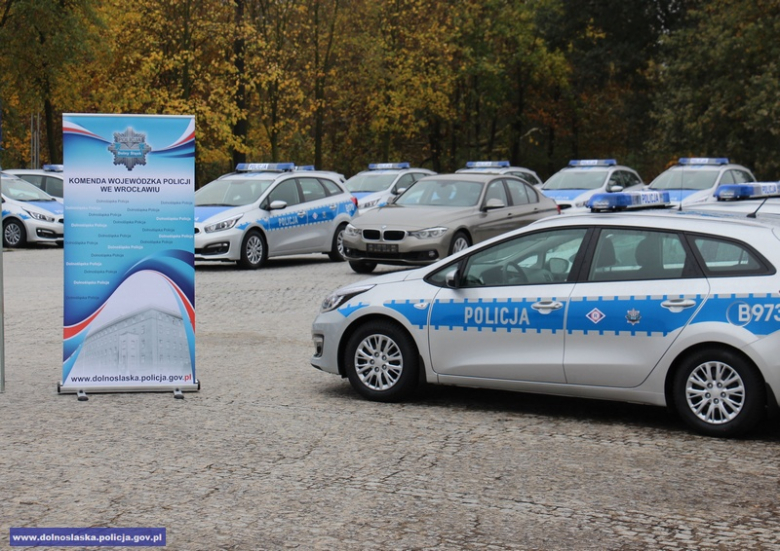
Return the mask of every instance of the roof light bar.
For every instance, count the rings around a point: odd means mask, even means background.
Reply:
[[[236,167],[236,172],[278,172],[291,171],[295,169],[294,163],[239,163]]]
[[[46,164],[41,168],[45,171],[54,172],[63,172],[64,170],[64,165],[62,164]]]
[[[680,165],[690,166],[695,165],[722,165],[729,164],[729,158],[679,158],[678,163]]]
[[[505,168],[510,167],[510,162],[506,160],[500,161],[469,161],[465,164],[467,168]]]
[[[636,210],[662,208],[666,208],[671,206],[669,191],[652,191],[644,190],[640,191],[613,193],[606,193],[596,194],[591,197],[587,204],[592,212],[614,211],[625,210]]]
[[[312,165],[304,165],[302,166],[296,166],[294,167],[294,171],[314,171],[316,166]]]
[[[569,167],[582,167],[605,166],[613,166],[617,165],[617,161],[614,159],[590,159],[586,160],[569,160]]]
[[[715,197],[720,201],[734,201],[772,197],[780,197],[780,184],[777,182],[757,182],[759,183],[736,184],[723,185],[718,188],[715,193]]]
[[[377,170],[400,169],[406,169],[410,168],[410,164],[407,162],[401,162],[397,163],[373,163],[368,165],[369,170]]]

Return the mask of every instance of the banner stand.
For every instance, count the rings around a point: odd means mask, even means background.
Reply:
[[[64,306],[62,375],[58,383],[58,394],[76,394],[79,401],[88,401],[88,393],[149,392],[171,392],[180,400],[184,392],[199,391],[200,384],[195,371],[195,277],[194,254],[195,117],[186,115],[67,114],[63,115],[64,199]]]
[[[179,399],[184,399],[184,392],[199,392],[201,387],[200,381],[196,379],[194,384],[181,385],[173,387],[169,386],[161,386],[157,387],[151,386],[127,387],[101,387],[98,389],[92,389],[90,394],[98,394],[124,392],[173,392],[174,398]],[[85,389],[67,388],[63,388],[61,382],[57,384],[57,394],[76,394],[79,401],[88,401],[89,397]]]

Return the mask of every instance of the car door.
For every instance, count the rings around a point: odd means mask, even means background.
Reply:
[[[512,207],[513,229],[524,226],[532,222],[558,213],[556,205],[542,205],[539,200],[539,193],[531,184],[513,179],[506,179],[505,181],[509,194]]]
[[[303,198],[301,206],[306,215],[306,219],[300,234],[300,242],[301,252],[315,252],[329,250],[336,229],[335,224],[338,211],[338,201],[330,195],[328,191],[317,177],[299,177],[298,182]]]
[[[478,213],[474,216],[469,224],[474,243],[480,242],[492,237],[499,235],[517,227],[513,217],[514,212],[509,200],[503,179],[499,178],[487,183],[485,192],[481,201]],[[497,200],[502,206],[495,208],[489,205],[496,204]]]
[[[565,313],[574,284],[568,281],[575,258],[587,232],[584,228],[558,228],[517,236],[481,249],[434,275],[430,280],[443,286],[432,305],[429,320],[429,346],[432,369],[445,381],[447,377],[521,381],[564,382],[563,356]]]
[[[635,387],[643,381],[706,300],[709,292],[709,283],[700,271],[685,240],[678,233],[629,228],[602,228],[586,254],[589,260],[584,268],[585,280],[576,284],[571,294],[567,319],[564,365],[567,383],[613,387]]]
[[[306,231],[307,217],[305,208],[302,204],[301,194],[296,180],[291,178],[277,183],[270,191],[267,197],[263,202],[261,208],[269,211],[269,216],[266,223],[266,236],[268,243],[269,255],[293,254],[304,249]],[[271,204],[282,200],[287,205],[280,209],[271,209]]]

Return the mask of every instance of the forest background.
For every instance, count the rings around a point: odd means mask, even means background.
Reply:
[[[353,175],[371,162],[405,161],[440,172],[452,172],[470,160],[507,159],[547,177],[575,158],[613,158],[638,170],[647,183],[678,156],[725,156],[752,169],[759,180],[780,180],[780,0],[133,0],[0,0],[0,112],[2,116],[1,167],[25,168],[34,161],[61,163],[61,113],[195,114],[197,185],[203,185],[241,162],[290,162]]]

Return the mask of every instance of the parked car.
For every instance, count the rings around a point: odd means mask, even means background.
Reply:
[[[49,243],[62,246],[64,237],[64,211],[62,203],[55,198],[34,185],[9,173],[1,172],[0,181],[2,189],[2,198],[3,246],[11,248],[16,248],[35,243]]]

